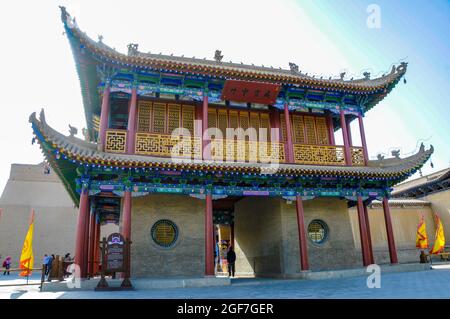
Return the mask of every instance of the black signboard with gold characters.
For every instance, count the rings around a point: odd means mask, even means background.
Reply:
[[[131,241],[123,237],[123,235],[119,233],[112,233],[106,238],[104,237],[101,243],[102,258],[101,269],[101,278],[95,290],[114,290],[133,289],[132,285],[129,279],[130,277],[130,247]],[[113,275],[114,279],[116,271],[123,273],[123,280],[120,287],[110,287],[106,280],[106,275]]]
[[[119,233],[111,233],[107,239],[106,254],[106,270],[110,272],[123,272],[125,267],[124,266],[124,258],[125,240],[123,236]]]

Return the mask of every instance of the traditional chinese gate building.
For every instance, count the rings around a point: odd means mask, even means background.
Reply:
[[[213,60],[190,58],[139,52],[137,44],[129,44],[127,54],[121,54],[99,40],[95,42],[79,29],[74,19],[62,8],[62,21],[73,52],[80,81],[87,124],[84,140],[58,133],[48,125],[42,111],[39,119],[33,113],[29,120],[46,158],[61,179],[79,210],[75,256],[83,277],[96,271],[95,262],[98,256],[99,224],[103,218],[117,218],[122,235],[132,240],[132,276],[214,275],[215,220],[225,218],[232,229],[227,234],[237,253],[237,274],[296,276],[300,271],[360,266],[374,263],[366,205],[377,199],[383,203],[390,263],[398,263],[388,203],[392,186],[409,177],[427,161],[434,150],[422,147],[418,153],[407,158],[369,160],[364,130],[364,115],[390,92],[406,72],[407,64],[402,63],[380,78],[373,79],[366,73],[363,78],[354,80],[316,78],[300,72],[294,63],[288,70],[225,62],[218,50]],[[357,206],[361,251],[353,249],[348,209]],[[361,146],[354,146],[349,126],[355,120],[359,127]],[[219,133],[238,128],[249,134],[231,136]],[[334,136],[339,129],[344,145],[336,145]],[[209,134],[208,128],[219,128],[221,132]]]

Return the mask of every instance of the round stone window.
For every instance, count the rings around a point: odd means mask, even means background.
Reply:
[[[178,237],[178,228],[172,221],[163,219],[158,221],[152,226],[151,231],[151,236],[154,242],[159,246],[166,248],[168,248],[174,245]]]
[[[322,244],[327,239],[328,235],[328,227],[326,223],[321,220],[314,220],[309,223],[308,228],[308,235],[311,241],[316,244]]]

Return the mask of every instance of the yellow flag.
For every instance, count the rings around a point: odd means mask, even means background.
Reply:
[[[30,223],[28,231],[24,242],[20,259],[19,268],[24,270],[18,275],[23,276],[27,276],[31,275],[34,261],[33,255],[32,244],[33,235],[34,221],[34,208],[32,211]]]
[[[443,251],[445,246],[445,239],[443,227],[442,223],[438,215],[436,214],[435,218],[436,218],[437,229],[436,230],[434,246],[430,252],[430,254],[437,254]]]
[[[426,231],[426,225],[424,220],[424,216],[422,214],[422,217],[417,229],[416,246],[418,248],[423,249],[427,249],[428,247],[428,239]]]

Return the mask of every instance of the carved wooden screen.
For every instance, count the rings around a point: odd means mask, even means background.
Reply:
[[[192,135],[194,132],[194,128],[195,110],[194,106],[188,105],[182,105],[178,104],[154,102],[142,100],[143,101],[138,101],[138,109],[137,132],[145,132],[161,134],[171,134],[174,129],[181,127],[188,129]]]
[[[317,136],[315,128],[315,118],[312,116],[304,116],[305,129],[306,135],[306,143],[309,144],[317,144]]]
[[[191,135],[194,134],[194,130],[195,110],[195,106],[183,105],[182,110],[182,126],[189,131]]]
[[[166,133],[166,104],[160,103],[155,103],[154,102],[153,107],[152,132],[156,133]]]
[[[209,109],[208,112],[208,128],[216,128],[217,126],[217,115],[216,110],[212,109]]]
[[[250,126],[249,120],[249,116],[248,112],[239,112],[239,127],[243,129],[243,130],[247,130]]]
[[[260,128],[265,130],[266,131],[264,136],[269,142],[271,134],[270,129],[270,118],[268,113],[261,113],[260,116]],[[261,135],[260,138],[261,140]]]
[[[324,117],[316,117],[316,128],[318,144],[327,145],[329,144],[328,130],[326,120]]]
[[[316,116],[308,116],[291,114],[290,118],[291,122],[293,138],[293,143],[302,144],[329,145],[328,127],[327,126],[326,120],[324,117]],[[281,137],[282,141],[286,141],[286,124],[284,114],[280,114]]]
[[[229,112],[229,127],[235,129],[239,127],[239,116],[237,111],[231,110]]]
[[[268,131],[268,138],[270,135],[270,119],[269,114],[264,112],[260,112],[240,111],[236,110],[216,109],[210,108],[208,111],[208,128],[215,127],[220,129],[222,133],[224,138],[226,138],[226,128],[242,128],[244,131],[251,127],[255,129],[257,137],[258,137],[260,127],[261,128],[266,128]]]
[[[151,121],[152,107],[152,102],[148,101],[139,101],[138,104],[138,126],[137,130],[140,132],[150,132],[151,128],[151,124],[150,126]]]
[[[177,104],[168,104],[168,129],[167,133],[170,134],[176,129],[181,127],[181,106]]]
[[[293,125],[292,124],[293,134],[293,142],[296,143],[305,144],[305,126],[304,121],[302,116],[297,115],[293,115],[292,117],[292,121]]]
[[[218,127],[222,133],[223,134],[223,138],[225,138],[227,133],[226,130],[228,126],[228,117],[227,110],[221,109],[219,111],[218,109],[217,119],[218,123]]]

